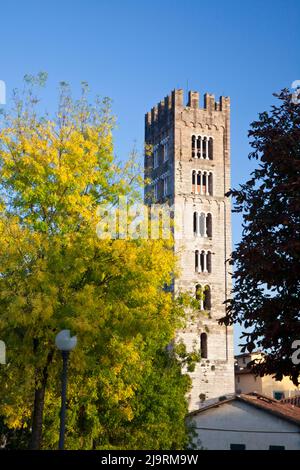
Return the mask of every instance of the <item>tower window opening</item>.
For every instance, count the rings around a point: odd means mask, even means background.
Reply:
[[[206,237],[212,237],[212,217],[211,213],[207,213],[201,212],[200,214],[197,212],[193,212],[193,232],[195,236]]]
[[[208,138],[204,137],[202,143],[202,157],[203,159],[207,159],[207,139]]]
[[[212,217],[211,213],[208,213],[206,216],[206,236],[211,238],[212,236]]]
[[[204,288],[204,297],[203,306],[204,310],[210,310],[211,308],[211,290],[209,286],[207,284]]]
[[[163,144],[162,149],[163,158],[163,162],[166,162],[167,161],[169,157],[168,152],[168,143],[166,140]]]
[[[199,213],[195,212],[193,214],[193,229],[194,235],[197,235],[198,229],[197,224],[198,226],[197,222],[198,214]]]
[[[194,134],[192,137],[192,158],[195,158],[195,154],[196,142],[196,137]]]
[[[205,333],[201,333],[200,338],[200,349],[201,359],[207,359],[208,355],[207,340],[207,334]]]
[[[197,284],[195,288],[195,297],[199,304],[200,311],[201,310],[203,310],[203,303],[202,286],[199,284]]]
[[[204,173],[202,179],[202,193],[206,194],[207,190],[207,177],[206,173]]]
[[[199,250],[195,250],[195,270],[200,273],[211,273],[212,271],[212,256],[210,251],[201,250],[201,253]],[[196,262],[196,257],[197,259],[197,265]]]
[[[199,266],[199,252],[197,249],[195,252],[195,271],[198,272]]]
[[[210,251],[208,251],[206,255],[207,259],[207,272],[210,273],[212,272],[212,256]]]
[[[213,139],[210,137],[208,141],[208,158],[211,160],[213,160]]]
[[[191,148],[192,158],[211,160],[213,159],[213,137],[199,136],[192,135],[191,140]]]
[[[197,193],[200,194],[201,192],[201,174],[199,171],[197,174]]]
[[[206,255],[205,251],[201,251],[200,258],[200,268],[201,272],[205,272],[206,270]]]
[[[158,167],[158,148],[156,147],[153,152],[153,167],[154,169]]]
[[[195,193],[196,177],[196,173],[195,169],[192,173],[192,192]]]
[[[205,235],[205,226],[206,220],[205,213],[201,212],[199,216],[199,229],[200,227],[199,234],[202,237],[206,236]]]
[[[201,137],[198,137],[197,140],[197,158],[201,158],[201,146],[202,142],[201,141]]]
[[[211,196],[213,193],[213,176],[211,172],[208,177],[208,192]]]
[[[202,289],[200,284],[197,284],[196,287],[196,293],[195,291],[196,296],[196,300],[201,300],[202,296]]]

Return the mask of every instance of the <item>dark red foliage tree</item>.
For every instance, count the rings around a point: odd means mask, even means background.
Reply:
[[[242,352],[251,351],[257,348],[266,352],[265,360],[257,364],[253,364],[253,371],[261,375],[271,374],[279,380],[288,375],[297,385],[300,372],[300,364],[291,359],[295,350],[292,346],[295,340],[300,340],[300,106],[286,88],[278,94],[274,94],[279,100],[278,106],[272,106],[271,111],[259,114],[259,119],[251,124],[249,134],[252,151],[249,158],[258,160],[258,167],[251,174],[251,178],[236,190],[232,190],[227,194],[233,196],[235,200],[234,211],[243,213],[243,238],[233,253],[231,262],[235,267],[233,275],[234,285],[232,299],[227,302],[227,314],[220,322],[227,324],[238,322],[244,326]]]

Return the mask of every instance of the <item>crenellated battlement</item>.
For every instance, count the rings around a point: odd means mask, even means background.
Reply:
[[[168,115],[175,107],[175,101],[176,103],[175,97],[178,91],[174,90],[171,95],[166,96],[163,100],[160,101],[157,105],[152,108],[150,112],[146,113],[145,118],[145,120],[146,126],[150,126],[155,123],[160,123],[166,119]]]
[[[200,96],[198,92],[193,91],[189,91],[188,96],[188,101],[186,107],[190,108],[207,110],[208,111],[226,111],[230,105],[230,97],[220,96],[219,101],[215,101],[215,95],[208,93],[203,94],[204,102],[203,107],[200,107]]]
[[[155,125],[159,125],[167,120],[168,116],[172,116],[176,108],[187,108],[203,110],[210,112],[216,111],[223,112],[228,112],[230,105],[230,97],[220,96],[218,101],[215,100],[215,96],[206,92],[203,96],[203,107],[200,106],[200,96],[199,92],[193,91],[189,91],[188,94],[187,104],[184,106],[184,92],[181,88],[173,91],[149,111],[145,116],[145,120],[146,128]]]

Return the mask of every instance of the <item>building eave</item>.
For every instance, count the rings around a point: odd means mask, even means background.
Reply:
[[[244,394],[237,394],[235,395],[200,408],[191,412],[186,416],[189,418],[198,415],[199,413],[224,405],[222,404],[230,403],[236,400],[253,406],[262,411],[265,411],[272,415],[290,422],[296,425],[300,428],[300,410],[296,407],[292,405],[286,405],[281,403],[274,399],[255,393],[253,393],[248,395]],[[296,413],[298,416],[293,415]]]

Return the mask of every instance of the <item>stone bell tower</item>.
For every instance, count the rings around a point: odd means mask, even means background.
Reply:
[[[217,103],[213,95],[204,94],[204,107],[199,107],[199,93],[189,91],[188,104],[184,104],[182,90],[175,90],[155,107],[145,116],[145,143],[151,146],[151,155],[145,155],[145,200],[160,203],[168,202],[174,208],[175,218],[175,249],[180,261],[181,275],[175,282],[174,289],[191,292],[198,301],[200,311],[189,321],[185,331],[178,331],[178,338],[183,340],[189,350],[195,349],[201,352],[201,360],[190,374],[192,381],[192,387],[189,398],[190,410],[196,409],[208,401],[234,392],[234,361],[232,328],[219,325],[218,319],[224,316],[225,310],[224,302],[231,293],[231,280],[226,262],[231,252],[231,214],[230,199],[224,196],[230,187],[230,101],[228,97],[221,97]]]

